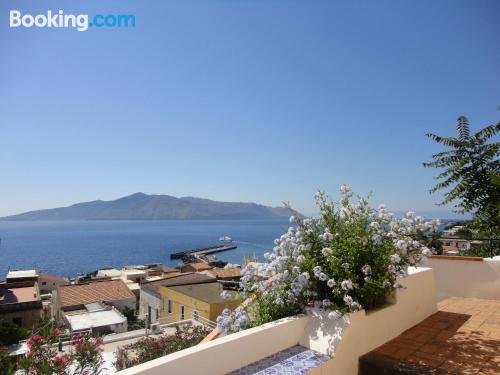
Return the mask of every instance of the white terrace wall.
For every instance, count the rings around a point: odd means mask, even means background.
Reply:
[[[219,375],[227,373],[245,366],[256,361],[297,344],[307,325],[308,317],[304,316],[297,316],[284,319],[240,332],[208,342],[202,343],[195,346],[142,364],[119,372],[120,375],[163,375],[167,374],[184,375],[200,374],[207,375]]]
[[[346,316],[334,322],[328,319],[326,313],[312,313],[308,326],[301,339],[299,344],[329,355],[334,358],[311,372],[311,375],[325,374],[358,375],[358,358],[399,335],[406,330],[412,327],[437,311],[436,298],[434,291],[435,285],[432,269],[426,268],[410,268],[408,277],[401,280],[405,288],[396,292],[394,303],[388,306],[367,313],[363,310]]]
[[[441,256],[433,256],[427,262],[425,266],[433,269],[435,273],[437,297],[440,300],[451,296],[500,300],[500,259],[480,258]]]

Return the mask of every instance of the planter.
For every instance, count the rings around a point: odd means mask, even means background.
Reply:
[[[331,356],[331,360],[322,366],[327,373],[349,375],[358,375],[358,357],[374,349],[399,335],[437,311],[434,278],[432,269],[426,268],[410,268],[408,276],[400,281],[406,287],[396,292],[392,302],[381,308],[369,311],[361,310],[344,316],[336,320],[327,319],[328,312],[310,308],[306,309],[309,321],[305,331],[299,342],[301,345]]]

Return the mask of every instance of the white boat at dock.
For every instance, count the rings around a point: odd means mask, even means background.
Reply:
[[[233,242],[232,238],[229,236],[226,235],[224,236],[219,237],[219,241],[222,242]]]

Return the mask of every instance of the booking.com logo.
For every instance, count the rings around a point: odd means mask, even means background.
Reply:
[[[39,14],[35,15],[29,14],[23,14],[18,10],[10,10],[10,27],[13,28],[23,27],[28,28],[34,27],[41,28],[72,28],[78,31],[87,31],[90,27],[103,28],[122,28],[135,27],[136,21],[135,15],[113,14],[99,14],[92,16],[85,14],[65,14],[63,10],[56,12],[48,10],[46,14]]]

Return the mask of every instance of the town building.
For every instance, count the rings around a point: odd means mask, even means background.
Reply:
[[[148,264],[146,265],[132,265],[123,267],[121,270],[113,268],[100,269],[95,274],[92,279],[107,280],[123,280],[128,287],[136,296],[138,303],[140,296],[140,283],[159,280],[166,278],[180,275],[180,271],[177,269],[162,265],[163,264]]]
[[[446,237],[451,237],[456,236],[458,232],[465,229],[467,227],[459,225],[456,225],[452,227],[447,229],[444,229],[443,232],[443,236]]]
[[[85,309],[85,305],[93,303],[103,303],[107,305],[111,305],[121,311],[128,307],[135,310],[136,306],[136,297],[122,280],[103,280],[71,285],[59,286],[54,294],[55,295],[53,299],[58,318],[62,319],[65,312],[80,310]]]
[[[105,269],[101,269],[97,271],[95,277],[93,278],[102,279],[120,279],[122,274],[121,270],[120,270],[113,268],[107,268]]]
[[[139,316],[148,318],[150,322],[154,323],[159,321],[161,308],[161,295],[158,288],[165,286],[176,286],[189,284],[208,283],[214,282],[214,277],[196,273],[187,273],[171,277],[170,277],[155,281],[143,283],[141,286],[140,295]]]
[[[93,303],[89,304],[85,304],[83,309],[68,312],[63,314],[63,319],[71,334],[85,332],[89,332],[93,334],[99,334],[122,333],[127,331],[127,318],[119,311],[115,307],[102,304],[103,303]]]
[[[181,267],[181,273],[194,272],[200,272],[208,270],[214,268],[209,265],[208,264],[203,262],[198,262],[200,263],[189,263]]]
[[[161,298],[160,323],[168,323],[181,320],[190,319],[214,322],[225,308],[234,309],[242,302],[236,291],[224,291],[228,298],[223,298],[222,293],[224,289],[221,283],[214,281],[210,283],[203,283],[172,286],[160,286],[159,291]]]
[[[20,327],[31,328],[35,326],[43,315],[43,306],[38,286],[35,280],[15,281],[11,278],[7,281],[0,283],[0,320],[11,322]]]
[[[39,274],[36,270],[32,269],[33,270],[13,270],[8,272],[6,276],[6,281],[7,283],[11,283],[27,281],[33,281],[37,282]]]
[[[135,283],[140,283],[146,280],[147,274],[144,270],[138,269],[123,269],[121,272],[121,277],[124,281],[126,280],[131,281]]]
[[[56,290],[58,286],[66,285],[69,284],[69,279],[62,277],[43,273],[39,273],[38,276],[38,280],[37,280],[41,295],[42,294],[49,294]]]
[[[466,252],[470,250],[475,246],[479,246],[483,244],[483,242],[479,240],[472,240],[450,237],[443,237],[438,239],[443,245],[443,249],[444,253],[452,255],[456,255],[462,252]]]
[[[203,273],[214,277],[219,280],[221,280],[236,281],[240,279],[242,275],[242,271],[241,268],[237,267],[234,267],[230,268],[215,268],[205,271],[203,271]]]

